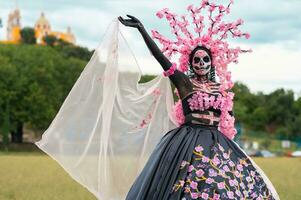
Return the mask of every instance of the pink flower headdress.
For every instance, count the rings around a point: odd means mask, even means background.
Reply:
[[[251,52],[251,50],[243,50],[239,47],[231,47],[226,40],[229,36],[236,38],[249,38],[251,34],[242,32],[239,28],[243,23],[243,19],[239,19],[233,22],[226,22],[222,20],[224,16],[230,14],[230,7],[234,0],[230,0],[229,4],[226,7],[221,4],[216,4],[207,0],[202,0],[199,6],[188,5],[187,9],[192,19],[192,27],[190,27],[190,23],[185,15],[180,16],[171,12],[167,7],[159,11],[156,14],[160,19],[165,17],[169,22],[172,32],[176,36],[176,40],[169,39],[161,34],[157,30],[152,30],[152,34],[153,38],[158,40],[163,46],[162,51],[169,59],[174,55],[179,54],[179,65],[177,69],[183,72],[187,72],[189,68],[189,54],[198,46],[203,46],[210,50],[212,55],[212,62],[221,85],[220,90],[226,99],[227,105],[225,105],[221,115],[222,119],[219,127],[223,133],[229,135],[229,138],[233,138],[236,133],[234,126],[234,118],[228,115],[228,110],[232,109],[233,102],[232,101],[234,94],[230,92],[228,92],[234,85],[231,79],[231,74],[228,70],[228,64],[233,62],[237,64],[239,53]],[[193,28],[195,33],[193,35],[190,29]],[[203,17],[207,15],[209,17]]]

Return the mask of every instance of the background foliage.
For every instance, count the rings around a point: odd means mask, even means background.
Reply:
[[[8,143],[8,135],[11,134],[11,142],[18,143],[22,143],[23,130],[24,126],[34,130],[42,131],[46,129],[52,120],[91,56],[93,52],[85,48],[76,46],[66,43],[61,43],[53,38],[44,38],[49,44],[44,46],[25,43],[18,45],[0,45],[0,125],[4,143]],[[301,97],[294,99],[295,94],[291,90],[278,89],[268,94],[263,94],[262,92],[252,93],[247,86],[240,82],[237,82],[233,90],[235,93],[235,104],[234,113],[237,121],[243,126],[245,130],[261,132],[265,133],[275,138],[296,140],[301,137]],[[146,82],[155,77],[151,75],[146,75],[141,77],[140,82]]]

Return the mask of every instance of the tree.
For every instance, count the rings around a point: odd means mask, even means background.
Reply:
[[[236,121],[243,122],[241,123],[246,123],[249,121],[250,115],[253,111],[253,105],[252,107],[253,102],[248,102],[253,97],[248,87],[242,83],[240,82],[236,82],[232,90],[235,94],[234,99],[234,111],[236,119]]]
[[[0,55],[2,56],[0,60],[0,110],[3,111],[6,109],[4,101],[9,100],[9,130],[11,134],[12,142],[22,142],[23,132],[24,125],[34,130],[45,130],[49,125],[78,77],[86,63],[86,62],[76,58],[66,58],[59,52],[53,48],[47,46],[25,45],[0,45]],[[1,119],[5,119],[2,111],[0,114]]]
[[[294,114],[292,120],[288,121],[288,129],[291,134],[290,133],[291,138],[297,140],[297,139],[301,139],[301,97],[299,97],[294,103],[293,108],[294,106]]]
[[[56,37],[51,35],[48,35],[43,38],[43,39],[47,45],[52,46],[54,46],[57,42],[57,38]]]
[[[267,127],[268,131],[273,132],[278,128],[282,126],[286,126],[288,122],[292,120],[293,119],[294,111],[293,105],[294,105],[294,92],[289,90],[287,91],[283,89],[278,89],[268,95],[267,94],[266,107],[268,114],[268,125]]]
[[[9,129],[10,125],[9,118],[9,105],[7,100],[5,104],[4,112],[2,112],[3,120],[1,123],[3,140],[3,143],[5,151],[9,150],[8,149],[9,139],[8,134],[9,136]]]
[[[36,44],[35,32],[33,28],[29,27],[24,27],[21,31],[21,33],[20,31],[22,43],[29,44]]]
[[[68,44],[62,45],[58,45],[55,47],[64,57],[68,58],[72,57],[77,58],[83,60],[89,61],[92,55],[93,55],[93,51],[89,51],[87,48],[83,47],[77,46],[70,44],[66,43]]]

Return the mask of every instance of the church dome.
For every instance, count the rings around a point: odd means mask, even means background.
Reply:
[[[41,15],[37,21],[35,25],[35,28],[39,29],[50,30],[50,24],[48,20],[46,18],[44,13],[42,11]]]

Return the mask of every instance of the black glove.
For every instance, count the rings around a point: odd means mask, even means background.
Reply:
[[[138,28],[138,30],[142,29],[143,28],[143,24],[135,17],[130,15],[125,15],[131,19],[123,19],[120,15],[118,18],[121,23],[126,26],[137,28]]]

